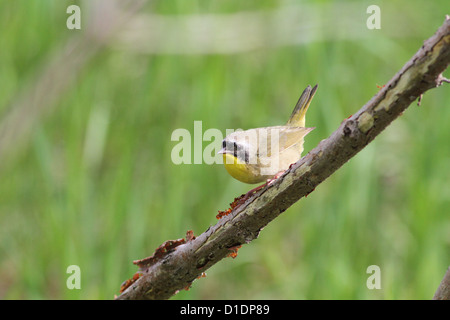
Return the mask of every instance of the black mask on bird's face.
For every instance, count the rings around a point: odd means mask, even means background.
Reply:
[[[233,141],[229,141],[225,138],[222,143],[222,149],[218,152],[221,153],[227,153],[231,154],[243,162],[248,163],[249,163],[249,151],[245,144],[243,144],[239,142]]]

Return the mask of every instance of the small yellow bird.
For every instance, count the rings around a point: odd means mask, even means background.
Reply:
[[[237,131],[227,136],[222,143],[222,148],[218,153],[223,154],[224,166],[231,176],[240,181],[245,183],[254,184],[270,180],[275,178],[289,168],[289,166],[299,160],[303,151],[304,137],[315,128],[305,128],[305,116],[309,106],[316,92],[318,85],[313,88],[309,86],[304,90],[297,103],[286,125],[251,129],[243,131]]]

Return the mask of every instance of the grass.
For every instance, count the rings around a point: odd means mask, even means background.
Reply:
[[[325,39],[305,45],[268,48],[230,55],[149,55],[111,49],[101,52],[81,73],[75,84],[58,102],[53,112],[40,120],[28,142],[11,160],[0,162],[0,299],[111,299],[118,291],[121,283],[137,270],[131,261],[150,255],[164,240],[181,238],[190,228],[198,235],[215,223],[217,210],[224,210],[235,197],[251,188],[232,179],[220,165],[176,165],[171,162],[171,132],[178,128],[193,130],[194,121],[201,120],[204,129],[250,128],[284,123],[305,85],[319,83],[319,89],[308,114],[307,124],[316,127],[305,143],[306,152],[336,129],[341,121],[356,111],[378,91],[377,86],[387,82],[441,24],[449,9],[446,1],[377,1],[382,11],[382,30],[364,31],[360,39]],[[207,277],[195,282],[190,290],[180,292],[174,299],[426,299],[432,297],[449,264],[450,151],[449,147],[450,93],[447,86],[426,93],[420,107],[412,106],[372,143],[307,197],[294,205],[262,231],[258,239],[240,249],[237,259],[226,259],[207,271]],[[65,28],[67,1],[42,0],[38,1],[0,1],[0,111],[5,114],[18,93],[39,71],[47,56],[75,33]],[[156,1],[145,10],[164,14],[231,13],[246,10],[272,10],[298,1],[229,1],[209,3],[184,1]],[[74,264],[81,267],[81,290],[68,290],[66,268]],[[381,290],[368,290],[366,268],[377,264],[381,270]],[[391,37],[389,32],[402,32],[396,21],[401,11],[403,19],[411,21],[411,31],[401,37]],[[367,15],[363,9],[360,16],[337,16],[340,21],[359,19],[363,28]],[[323,1],[316,5],[321,11],[333,5],[332,1]]]

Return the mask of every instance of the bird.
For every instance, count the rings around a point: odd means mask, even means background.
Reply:
[[[299,160],[303,151],[304,139],[306,135],[312,131],[316,127],[305,127],[305,119],[306,113],[318,87],[317,83],[313,88],[309,85],[304,90],[295,106],[293,111],[286,124],[282,126],[274,126],[255,128],[243,131],[236,131],[225,137],[222,142],[222,148],[218,153],[223,155],[223,162],[226,169],[232,177],[242,182],[250,184],[260,183],[265,181],[267,183],[250,191],[253,191],[275,180],[293,164]]]

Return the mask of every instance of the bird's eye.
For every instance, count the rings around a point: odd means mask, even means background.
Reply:
[[[241,146],[234,141],[233,142],[231,141],[223,140],[222,144],[222,148],[226,149],[226,150],[235,152],[240,149],[241,149]]]

